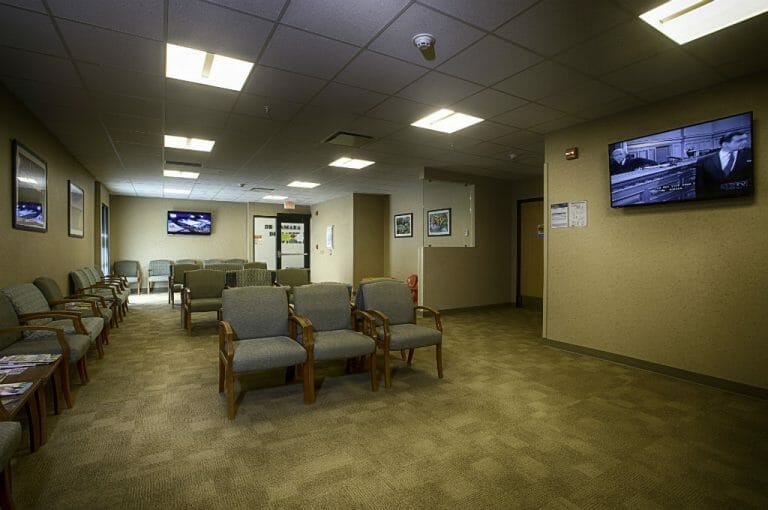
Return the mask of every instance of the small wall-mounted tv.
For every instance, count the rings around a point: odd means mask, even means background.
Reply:
[[[212,214],[208,212],[168,211],[167,216],[167,234],[196,235],[210,235],[212,231]]]
[[[753,158],[752,151],[753,127],[752,111],[617,142],[609,145],[611,208],[674,202],[682,202],[752,195],[754,190]]]

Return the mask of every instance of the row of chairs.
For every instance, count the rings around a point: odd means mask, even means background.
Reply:
[[[289,306],[286,288],[270,287],[249,287],[224,290],[219,325],[219,393],[226,392],[228,418],[235,419],[234,382],[236,378],[257,371],[286,367],[286,382],[294,378],[298,366],[303,377],[304,401],[308,405],[315,401],[315,363],[328,360],[368,358],[372,391],[379,390],[376,362],[377,349],[383,353],[385,388],[391,388],[391,368],[390,351],[407,353],[407,364],[412,364],[415,348],[435,346],[438,377],[443,378],[442,351],[442,322],[438,311],[425,306],[414,306],[408,285],[395,279],[361,283],[357,292],[359,306],[353,307],[350,302],[348,285],[336,283],[317,283],[294,288],[294,302]],[[427,312],[434,317],[434,328],[417,324],[416,314],[419,310]]]

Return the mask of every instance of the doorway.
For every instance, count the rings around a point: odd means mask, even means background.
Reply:
[[[103,274],[110,274],[109,265],[110,267],[109,258],[109,207],[105,204],[101,203],[101,221],[100,244],[100,264]]]
[[[276,270],[277,236],[276,217],[254,216],[253,220],[254,232],[254,237],[253,241],[254,247],[253,251],[254,255],[253,260],[256,262],[267,262],[267,269],[272,270]]]
[[[542,311],[543,306],[543,259],[544,221],[543,198],[517,200],[517,251],[516,306]]]
[[[276,252],[277,260],[277,269],[286,268],[309,268],[310,241],[309,228],[310,215],[298,214],[277,214],[276,220],[277,224],[276,233],[276,237],[279,241],[279,245]]]

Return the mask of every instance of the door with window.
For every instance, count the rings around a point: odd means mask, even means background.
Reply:
[[[277,250],[277,268],[309,268],[310,241],[309,230],[309,226],[310,216],[299,214],[278,214],[276,218],[277,228],[277,232],[276,237],[279,243]]]
[[[276,270],[277,250],[278,251],[276,217],[254,216],[254,256],[253,260],[256,262],[266,262],[269,270]]]

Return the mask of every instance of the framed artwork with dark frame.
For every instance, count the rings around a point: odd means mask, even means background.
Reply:
[[[13,196],[12,226],[17,229],[41,232],[47,232],[47,163],[15,139],[12,144],[13,164],[12,186]]]
[[[409,237],[413,237],[413,213],[403,213],[394,215],[394,238]]]
[[[84,190],[71,181],[68,181],[68,233],[69,237],[84,238]]]
[[[441,209],[431,210],[427,212],[427,235],[431,237],[434,236],[451,236],[451,211],[450,207],[445,209]]]

